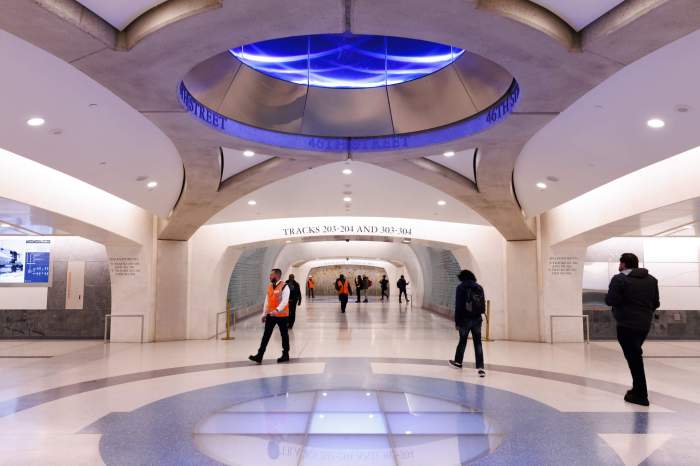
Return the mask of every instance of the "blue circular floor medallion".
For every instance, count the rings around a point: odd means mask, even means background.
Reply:
[[[231,49],[231,53],[239,60],[257,71],[279,79],[302,85],[332,88],[368,88],[399,84],[429,75],[451,64],[465,52],[454,46],[414,39],[387,36],[344,34],[319,34],[275,39],[250,44]]]
[[[400,465],[411,466],[465,464],[489,454],[501,443],[503,436],[497,427],[480,412],[457,403],[410,393],[368,390],[321,390],[289,393],[236,404],[201,421],[195,428],[194,437],[197,448],[208,457],[225,464],[244,466],[281,465],[327,466]]]

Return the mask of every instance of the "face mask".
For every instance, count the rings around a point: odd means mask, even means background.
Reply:
[[[271,276],[270,281],[274,286],[277,282],[277,279],[273,277],[272,278]]]

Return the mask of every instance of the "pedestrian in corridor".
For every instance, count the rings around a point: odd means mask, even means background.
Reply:
[[[289,346],[288,325],[290,290],[286,283],[281,279],[282,273],[280,269],[272,269],[269,278],[270,282],[268,286],[266,296],[263,307],[262,322],[265,323],[263,336],[257,354],[249,356],[249,360],[261,364],[269,341],[274,330],[275,326],[279,327],[282,343],[283,352],[281,357],[276,360],[279,363],[289,362]]]

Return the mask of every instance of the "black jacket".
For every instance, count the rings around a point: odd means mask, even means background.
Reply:
[[[402,278],[400,278],[397,282],[397,287],[401,290],[405,290],[408,284],[406,280]]]
[[[294,280],[287,280],[286,282],[289,287],[290,291],[289,302],[291,303],[295,302],[300,305],[302,300],[301,291],[299,283]]]
[[[456,290],[455,307],[455,323],[457,327],[464,326],[468,321],[481,320],[481,315],[485,310],[485,300],[483,288],[476,282],[469,280],[465,280],[458,285]],[[471,302],[472,312],[467,310],[467,306]]]
[[[611,306],[613,314],[618,326],[641,330],[649,330],[652,322],[654,311],[660,306],[658,284],[656,279],[643,268],[632,269],[629,275],[621,273],[614,276],[611,280],[605,301],[607,305]]]
[[[383,279],[379,281],[382,290],[387,290],[388,288],[389,282],[387,279]]]
[[[356,288],[358,291],[364,289],[363,283],[363,279],[359,276],[355,278],[355,284]]]

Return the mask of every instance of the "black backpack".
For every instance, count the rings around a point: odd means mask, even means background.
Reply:
[[[468,287],[467,289],[466,312],[474,314],[484,314],[486,311],[485,296],[482,287]]]

